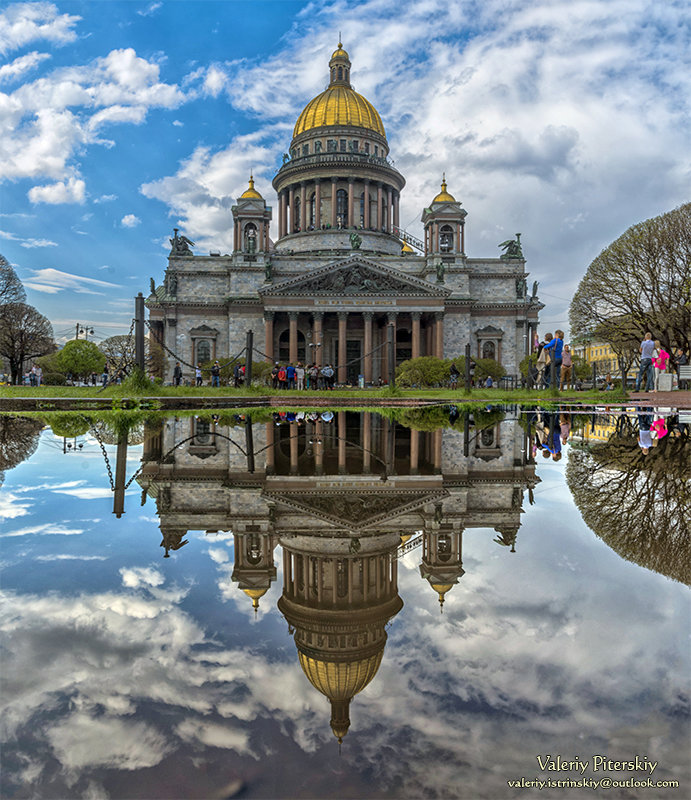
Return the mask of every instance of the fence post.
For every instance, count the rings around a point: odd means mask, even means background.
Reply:
[[[141,291],[135,299],[135,365],[145,372],[144,331],[145,312],[144,299]]]
[[[250,387],[252,383],[252,372],[253,350],[253,331],[248,329],[246,336],[246,349],[245,358],[246,362],[245,367],[245,386]]]
[[[597,387],[596,386],[596,365],[594,362],[592,365],[592,388],[594,391]]]
[[[124,509],[125,491],[125,483],[128,443],[128,432],[120,430],[118,434],[117,445],[116,464],[114,490],[114,496],[113,513],[118,520],[125,513]]]
[[[387,328],[388,352],[388,361],[389,385],[391,388],[395,388],[395,350],[394,331],[394,327],[391,323]]]
[[[247,457],[247,465],[249,473],[254,473],[255,469],[254,449],[253,438],[252,418],[251,415],[247,415],[245,423],[245,438]]]
[[[469,343],[465,345],[465,393],[470,395],[471,391],[471,346]]]

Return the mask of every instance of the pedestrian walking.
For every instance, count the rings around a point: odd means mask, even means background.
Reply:
[[[202,370],[201,365],[202,364],[198,363],[195,369],[195,382],[197,387],[202,387]]]
[[[102,387],[104,388],[108,385],[109,375],[109,370],[107,362],[106,362],[103,369],[102,376]]]
[[[279,389],[284,391],[287,387],[287,374],[285,366],[280,366],[278,372],[278,381]]]
[[[660,340],[654,340],[655,348],[652,359],[652,363],[654,371],[654,390],[655,392],[659,391],[659,379],[660,375],[666,372],[668,363],[670,359],[670,355],[662,346]]]
[[[279,365],[277,361],[273,367],[270,374],[271,376],[272,386],[273,390],[278,388],[278,379]]]
[[[643,341],[641,341],[639,349],[640,355],[640,362],[639,371],[636,379],[635,388],[636,392],[640,391],[641,382],[644,375],[646,379],[646,392],[651,391],[653,384],[653,373],[652,360],[655,348],[655,344],[652,338],[652,333],[649,331],[645,333]]]
[[[173,372],[173,380],[175,386],[180,386],[181,384],[183,374],[181,366],[179,362],[176,362]]]

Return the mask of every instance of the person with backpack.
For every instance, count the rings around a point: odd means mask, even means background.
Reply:
[[[273,367],[270,374],[271,376],[272,386],[273,390],[278,388],[278,381],[279,365],[277,361]]]
[[[450,388],[455,389],[457,386],[458,379],[460,372],[453,361],[450,368]]]
[[[287,374],[285,366],[280,366],[278,372],[278,377],[279,389],[284,391],[287,387]]]
[[[220,387],[220,365],[218,361],[215,361],[211,369],[212,383],[212,387]]]

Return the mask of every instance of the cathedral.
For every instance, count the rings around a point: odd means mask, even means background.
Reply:
[[[519,234],[500,245],[505,253],[493,258],[469,258],[465,251],[465,210],[442,178],[441,189],[422,212],[423,240],[419,240],[400,227],[400,195],[406,181],[391,162],[385,128],[375,107],[351,87],[351,62],[340,41],[329,62],[329,86],[307,104],[296,121],[290,148],[274,178],[278,238],[269,237],[273,211],[250,177],[249,185],[232,208],[234,243],[232,254],[194,254],[191,241],[175,232],[164,281],[159,287],[153,281],[148,299],[150,335],[164,346],[167,356],[164,378],[170,380],[175,359],[189,367],[216,359],[227,360],[244,348],[247,330],[254,331],[255,360],[334,365],[337,382],[374,384],[386,378],[387,336],[392,335],[396,362],[427,355],[453,359],[463,354],[468,343],[474,357],[496,359],[509,375],[518,375],[520,361],[528,352],[542,306],[536,296],[536,283],[529,294]]]

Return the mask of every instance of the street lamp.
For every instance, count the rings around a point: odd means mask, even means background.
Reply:
[[[75,330],[75,339],[79,339],[79,335],[83,335],[87,341],[89,335],[94,335],[94,331],[93,327],[80,323],[76,323]]]

